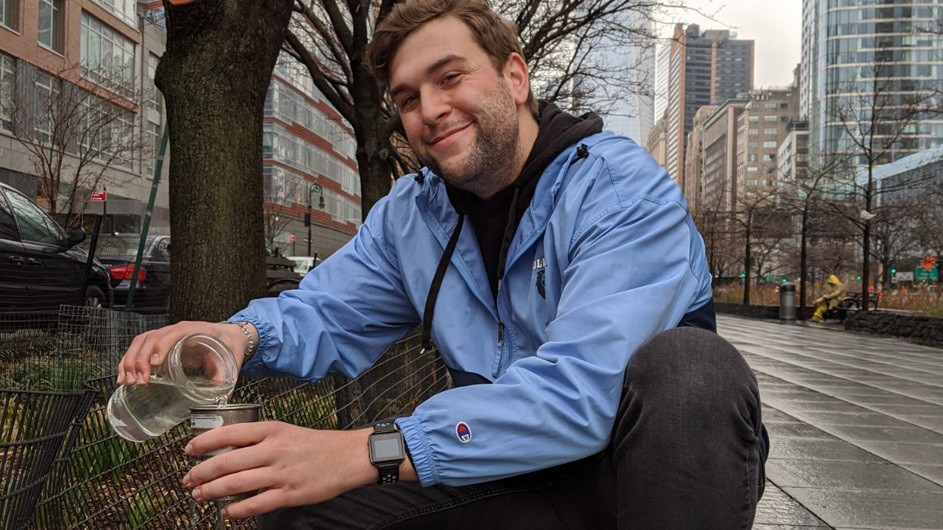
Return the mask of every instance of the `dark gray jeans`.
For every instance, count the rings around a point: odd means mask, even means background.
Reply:
[[[657,335],[637,351],[628,366],[621,400],[609,446],[599,454],[564,465],[503,480],[462,487],[437,486],[424,488],[415,483],[363,487],[321,504],[280,510],[257,519],[261,528],[274,529],[539,529],[750,529],[765,480],[763,465],[767,444],[761,422],[760,398],[754,375],[738,351],[713,332],[683,326]]]

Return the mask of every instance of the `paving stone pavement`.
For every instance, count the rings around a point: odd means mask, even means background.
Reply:
[[[770,530],[797,528],[872,529],[876,528],[943,529],[943,350],[893,339],[850,333],[838,329],[718,315],[718,332],[740,350],[757,375],[763,406],[763,417],[771,438],[771,451],[766,467],[768,481],[765,494],[758,507],[754,529]]]

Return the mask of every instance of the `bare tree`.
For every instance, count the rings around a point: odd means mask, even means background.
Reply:
[[[13,130],[17,139],[29,153],[39,182],[38,196],[51,215],[65,220],[66,228],[71,229],[81,225],[81,214],[89,203],[91,193],[99,188],[105,173],[113,169],[133,171],[136,157],[143,147],[142,136],[134,121],[142,99],[134,90],[133,81],[114,80],[106,85],[85,82],[78,74],[78,67],[71,67],[52,74],[37,71],[29,95],[32,106],[25,105],[13,111]]]
[[[842,159],[837,156],[829,156],[820,161],[809,161],[798,174],[796,180],[786,185],[783,206],[795,216],[799,239],[799,252],[798,267],[800,279],[799,294],[799,302],[800,314],[806,306],[807,294],[807,279],[809,275],[809,262],[808,249],[810,236],[824,236],[830,231],[834,232],[835,227],[823,213],[822,201],[835,171],[844,165]]]
[[[768,187],[764,186],[744,191],[737,196],[736,205],[736,211],[732,213],[732,219],[741,229],[741,239],[744,251],[743,258],[744,283],[743,296],[743,304],[748,305],[750,301],[750,286],[752,282],[752,272],[754,268],[754,261],[753,252],[754,238],[765,238],[769,233],[771,222],[774,217],[775,207],[779,193],[775,187]]]
[[[889,272],[895,264],[901,262],[905,257],[915,255],[923,250],[920,246],[921,210],[939,210],[939,203],[929,205],[924,200],[904,195],[893,198],[882,206],[878,216],[874,218],[872,256],[879,264],[883,275],[876,282],[878,292],[890,284]]]
[[[836,125],[842,134],[834,148],[836,153],[850,156],[849,171],[844,172],[844,179],[835,182],[835,189],[841,197],[828,203],[835,213],[844,217],[858,228],[862,250],[862,310],[868,310],[868,288],[870,284],[870,269],[872,230],[877,207],[878,185],[875,179],[875,167],[898,158],[904,147],[903,137],[911,136],[917,122],[939,112],[940,91],[938,87],[920,86],[912,81],[902,79],[896,70],[897,65],[879,56],[872,65],[860,70],[860,80],[847,84],[839,101],[831,103],[830,125]]]
[[[917,190],[919,205],[913,212],[916,217],[918,241],[921,250],[934,253],[939,261],[943,258],[943,214],[943,208],[939,205],[943,205],[943,177],[927,178]]]

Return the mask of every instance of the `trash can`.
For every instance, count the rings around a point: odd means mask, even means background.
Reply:
[[[796,291],[795,284],[791,283],[785,283],[780,286],[779,291],[780,297],[779,316],[780,320],[796,320]]]

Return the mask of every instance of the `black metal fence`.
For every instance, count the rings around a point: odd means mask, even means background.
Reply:
[[[0,528],[20,530],[24,528],[51,529],[214,528],[217,518],[214,504],[192,502],[179,480],[192,463],[182,450],[189,433],[185,423],[158,438],[141,444],[130,443],[116,436],[107,423],[105,404],[115,388],[114,368],[119,357],[136,333],[164,324],[162,319],[132,314],[64,306],[55,321],[28,331],[23,329],[0,331],[0,389],[0,458]],[[262,420],[275,419],[306,427],[342,429],[407,412],[423,399],[448,387],[448,375],[436,352],[421,352],[418,335],[413,334],[392,347],[370,371],[353,380],[335,376],[312,384],[290,379],[239,380],[232,403],[262,403]],[[227,528],[254,528],[253,521],[229,522]]]

